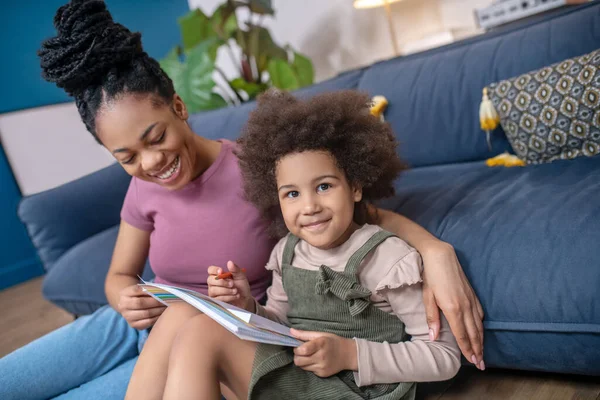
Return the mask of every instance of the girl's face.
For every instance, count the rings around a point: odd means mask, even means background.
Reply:
[[[276,169],[276,178],[279,201],[285,223],[290,232],[314,246],[323,249],[329,249],[340,245],[345,242],[356,229],[357,225],[353,222],[354,204],[362,199],[362,190],[351,187],[344,174],[337,166],[333,157],[330,153],[322,151],[308,151],[287,155],[279,160]]]
[[[188,115],[186,107],[179,96],[175,95],[172,105],[154,101],[151,96],[129,94],[101,106],[96,118],[96,130],[99,138],[103,144],[130,175],[165,187],[171,190],[182,188],[199,174],[202,170],[193,133],[186,122]]]

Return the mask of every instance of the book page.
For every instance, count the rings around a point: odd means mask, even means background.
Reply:
[[[303,343],[292,336],[289,327],[280,324],[232,305],[191,290],[162,284],[144,282],[141,286],[145,292],[152,296],[162,303],[167,305],[176,301],[185,301],[210,317],[234,334],[243,339],[260,342],[288,346],[298,346]]]

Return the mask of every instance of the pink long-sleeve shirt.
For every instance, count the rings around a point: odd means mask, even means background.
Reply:
[[[411,336],[411,340],[399,343],[382,343],[372,342],[359,338],[354,338],[357,350],[358,370],[353,373],[358,386],[400,382],[416,382],[437,381],[449,379],[457,373],[460,366],[460,353],[457,343],[450,330],[447,321],[443,317],[438,341],[430,341],[425,309],[422,298],[422,262],[419,253],[399,238],[393,237],[383,242],[365,258],[360,267],[358,274],[360,284],[371,291],[371,300],[375,306],[386,312],[396,315],[405,325],[406,332]],[[348,260],[369,238],[382,228],[372,225],[365,225],[352,234],[348,241],[336,248],[328,250],[318,249],[301,240],[296,246],[293,267],[317,271],[321,265],[326,265],[336,271],[343,271]],[[268,300],[265,307],[256,304],[258,314],[276,321],[287,324],[286,316],[289,309],[288,299],[282,284],[281,265],[284,246],[288,237],[284,237],[274,248],[266,268],[273,272],[272,286],[267,290]]]

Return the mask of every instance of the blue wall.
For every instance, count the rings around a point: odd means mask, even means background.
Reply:
[[[53,18],[58,8],[68,0],[0,0],[0,113],[64,102],[73,101],[64,92],[41,78],[41,71],[36,53],[43,40],[54,35]],[[44,272],[24,227],[18,218],[16,212],[21,196],[0,142],[0,290],[39,275]],[[144,48],[152,57],[161,58],[175,45],[181,42],[177,19],[189,10],[187,0],[106,0],[107,6],[111,12],[115,21],[123,24],[133,31],[141,31]]]
[[[43,269],[36,255],[34,248],[30,241],[25,228],[17,217],[17,208],[21,195],[10,169],[1,145],[0,146],[0,290],[39,275],[43,274]]]
[[[45,105],[70,101],[69,97],[61,90],[41,79],[41,71],[36,53],[42,41],[54,35],[53,18],[56,11],[67,0],[0,0],[0,113]],[[153,57],[160,58],[167,54],[171,47],[180,42],[180,34],[176,20],[190,9],[186,0],[106,0],[107,6],[115,21],[123,24],[133,31],[141,31],[144,48]]]

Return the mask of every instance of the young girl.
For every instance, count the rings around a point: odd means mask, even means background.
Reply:
[[[369,222],[374,219],[368,204],[394,193],[393,182],[403,166],[396,155],[396,143],[390,127],[368,113],[368,97],[352,90],[317,96],[307,101],[300,101],[287,94],[272,91],[262,96],[240,140],[239,158],[247,197],[273,221],[272,228],[277,232],[290,231],[276,246],[266,267],[273,272],[273,282],[264,308],[252,298],[248,282],[241,269],[230,263],[227,268],[234,274],[232,280],[216,280],[215,275],[223,271],[217,267],[209,268],[209,294],[290,326],[294,335],[305,343],[294,349],[240,340],[205,315],[195,316],[181,328],[171,352],[164,399],[200,398],[219,399],[222,384],[239,399],[413,399],[415,394],[414,382],[445,380],[455,375],[459,368],[459,349],[445,322],[438,341],[430,342],[421,286],[421,259],[418,253],[403,241]]]

